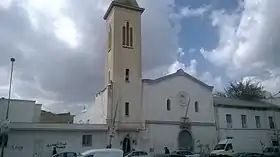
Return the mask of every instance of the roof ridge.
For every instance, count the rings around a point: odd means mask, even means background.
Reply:
[[[143,79],[141,80],[145,83],[151,84],[156,83],[158,83],[164,80],[175,77],[176,76],[183,76],[188,78],[204,87],[211,90],[215,87],[208,85],[195,77],[189,74],[182,69],[178,69],[175,73],[170,74],[154,79]]]

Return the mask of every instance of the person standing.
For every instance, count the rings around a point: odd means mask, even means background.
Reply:
[[[169,149],[165,146],[164,148],[165,152],[165,154],[170,154],[170,153]]]
[[[57,153],[56,147],[53,147],[53,151],[52,155],[58,154]]]

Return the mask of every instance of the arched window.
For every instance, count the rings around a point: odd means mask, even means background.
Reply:
[[[126,21],[123,26],[122,29],[122,45],[125,47],[133,47],[133,29],[131,25],[128,21]]]
[[[112,45],[112,29],[110,24],[108,32],[108,53],[111,49]]]
[[[199,112],[199,105],[197,101],[195,101],[195,112]]]
[[[170,111],[171,109],[171,100],[169,99],[167,99],[166,104],[167,102],[166,106],[167,104],[167,111]]]

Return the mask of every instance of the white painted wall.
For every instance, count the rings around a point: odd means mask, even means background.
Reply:
[[[108,93],[107,88],[96,95],[94,103],[92,106],[82,113],[74,117],[74,123],[89,124],[106,124],[107,112],[107,107]]]
[[[17,157],[21,156],[32,157],[34,152],[38,150],[42,149],[41,157],[50,157],[52,154],[52,147],[47,147],[47,144],[54,144],[58,142],[66,142],[67,144],[65,149],[57,149],[58,152],[65,151],[77,151],[81,152],[89,149],[98,148],[103,148],[106,146],[107,138],[107,132],[81,132],[77,131],[73,132],[69,131],[12,131],[9,135],[8,147],[5,150],[5,157]],[[82,147],[82,134],[88,134],[92,135],[92,141],[93,145],[90,147]],[[38,148],[35,150],[35,144],[36,142],[40,143]]]
[[[276,133],[275,129],[269,129],[269,123],[268,116],[275,116],[275,121],[277,126],[280,126],[279,119],[280,121],[280,112],[269,110],[244,109],[232,108],[220,107],[216,107],[216,114],[219,139],[223,139],[227,137],[233,137],[237,147],[246,145],[245,149],[241,147],[234,149],[239,149],[245,151],[253,151],[251,152],[261,151],[263,147],[261,144],[261,141],[265,145],[272,145],[271,140],[272,138],[276,139],[275,133]],[[232,128],[227,128],[226,118],[226,114],[231,114],[232,118]],[[247,116],[247,128],[242,128],[241,121],[241,114]],[[260,116],[261,128],[256,128],[255,116]]]
[[[147,125],[148,133],[148,138],[142,140],[143,144],[142,149],[146,150],[144,151],[149,151],[150,148],[154,148],[154,152],[157,153],[164,153],[164,146],[166,146],[172,151],[176,150],[177,148],[178,141],[177,141],[180,130],[179,125],[156,124],[155,124],[149,124]],[[198,146],[198,140],[204,147],[208,144],[210,149],[212,149],[216,143],[216,130],[215,126],[192,126],[191,130],[192,138],[193,136],[194,148],[194,152],[200,152],[200,148]],[[207,133],[204,132],[207,130]]]
[[[108,109],[114,111],[116,104],[118,104],[117,114],[116,119],[117,127],[130,128],[140,128],[141,119],[142,113],[142,87],[141,50],[141,12],[133,10],[123,8],[116,6],[112,8],[111,13],[108,17],[107,22],[108,26],[111,25],[112,29],[112,49],[107,53],[105,77],[105,82],[109,81],[108,80],[109,70],[112,81],[114,82],[113,87],[113,107],[108,107]],[[122,28],[125,24],[127,20],[133,28],[133,47],[129,48],[122,46]],[[129,116],[125,116],[125,104],[127,101],[129,104]],[[129,68],[129,82],[125,82],[125,70]],[[113,111],[109,111],[110,113]]]
[[[41,106],[36,105],[35,101],[21,100],[17,100],[13,99],[10,101],[9,114],[9,120],[12,122],[36,122],[40,121],[40,115],[39,115],[41,112]],[[5,119],[8,101],[7,99],[0,99],[0,120]]]
[[[40,122],[41,114],[41,110],[42,104],[36,104],[35,106],[34,113],[33,122]]]
[[[170,121],[179,121],[181,116],[182,118],[185,114],[186,110],[187,109],[180,106],[177,98],[180,91],[183,91],[190,95],[191,100],[189,105],[188,116],[192,122],[203,122],[214,123],[214,115],[213,104],[212,91],[203,87],[199,84],[183,76],[175,76],[175,77],[168,79],[155,84],[151,84],[143,83],[143,95],[144,119],[147,120]],[[171,110],[167,112],[166,100],[169,98],[171,101]],[[197,100],[199,104],[199,112],[195,112],[194,104]]]
[[[82,152],[90,149],[94,149],[105,148],[108,143],[108,134],[106,125],[102,125],[94,124],[96,125],[82,124],[53,124],[31,123],[11,123],[10,127],[11,129],[9,133],[8,147],[5,150],[5,157],[17,157],[21,156],[32,157],[36,152],[41,153],[41,157],[51,157],[53,147],[47,144],[66,143],[66,147],[62,149],[58,149],[57,148],[58,152],[67,151],[73,151]],[[120,149],[122,147],[121,142],[128,133],[129,133],[131,141],[137,141],[132,143],[132,147],[138,151],[140,144],[140,138],[138,132],[130,132],[122,131],[117,133],[112,142],[112,147]],[[82,135],[92,135],[92,146],[88,147],[82,145]]]
[[[271,145],[269,138],[270,138],[269,131],[265,130],[257,129],[259,130],[243,129],[220,129],[220,133],[219,134],[221,139],[225,139],[227,137],[234,137],[234,150],[238,152],[261,152],[264,145]]]
[[[280,112],[278,111],[266,110],[268,111],[262,110],[252,110],[246,109],[228,108],[218,107],[217,109],[218,119],[218,123],[220,128],[225,128],[227,127],[226,120],[226,114],[231,114],[232,118],[232,128],[241,129],[242,129],[241,122],[241,115],[246,115],[247,117],[247,124],[248,128],[246,129],[254,129],[258,130],[258,128],[256,128],[256,125],[255,116],[260,116],[261,126],[260,130],[261,129],[269,129],[269,122],[268,117],[271,116],[275,116],[275,121],[277,126],[280,126]]]

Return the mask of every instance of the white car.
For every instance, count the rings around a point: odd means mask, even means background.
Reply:
[[[196,154],[190,151],[186,150],[178,150],[171,153],[173,154],[182,155],[186,157],[200,157],[200,154]]]
[[[82,153],[81,154],[81,155],[77,157],[123,157],[123,151],[119,149],[93,149],[91,150],[86,151]]]
[[[133,151],[131,152],[124,157],[146,157],[150,155],[146,152],[144,151],[143,151]]]
[[[52,156],[53,157],[78,157],[79,155],[79,153],[73,152],[62,152],[58,153]]]

